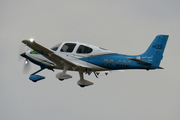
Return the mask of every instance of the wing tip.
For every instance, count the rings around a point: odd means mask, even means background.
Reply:
[[[36,42],[35,41],[34,39],[30,39],[28,40],[22,40],[22,41],[24,44]]]

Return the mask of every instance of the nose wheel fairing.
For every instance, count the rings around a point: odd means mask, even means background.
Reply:
[[[45,69],[46,67],[41,67],[41,69],[35,72],[33,74],[31,74],[29,78],[31,81],[36,82],[43,79],[45,79],[45,77],[44,76],[36,75],[38,73]],[[53,69],[49,69],[50,70],[54,71]],[[48,68],[47,68],[48,69]]]
[[[36,75],[34,75],[40,72],[46,68],[41,68],[41,69],[37,71],[30,75],[29,79],[34,82],[36,82],[40,80],[45,79],[45,77],[44,76]]]
[[[34,82],[36,82],[40,80],[45,79],[45,77],[44,76],[36,75],[30,75],[29,79]]]

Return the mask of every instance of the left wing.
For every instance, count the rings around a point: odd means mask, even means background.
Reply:
[[[48,59],[53,62],[58,66],[62,66],[62,63],[65,63],[75,68],[88,68],[88,66],[83,65],[79,63],[70,61],[66,59],[65,58],[58,55],[54,52],[53,51],[42,46],[34,41],[27,40],[23,40],[22,42],[31,48],[35,51],[39,53]]]

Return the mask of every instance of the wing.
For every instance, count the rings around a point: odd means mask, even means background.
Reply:
[[[31,48],[35,51],[41,54],[48,59],[53,62],[58,66],[62,66],[62,64],[66,64],[65,63],[71,66],[72,68],[73,70],[73,68],[76,69],[88,68],[89,67],[82,64],[75,62],[75,61],[73,62],[69,60],[64,58],[64,57],[58,55],[53,51],[44,47],[43,46],[39,44],[34,41],[27,40],[23,40],[22,42]]]

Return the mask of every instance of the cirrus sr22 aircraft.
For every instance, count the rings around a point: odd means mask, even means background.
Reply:
[[[157,35],[154,40],[147,50],[142,54],[138,55],[130,55],[118,54],[114,52],[95,46],[78,42],[63,42],[49,49],[44,47],[33,40],[32,39],[28,40],[23,40],[22,42],[28,46],[33,49],[21,54],[21,56],[25,58],[35,64],[39,66],[40,66],[41,69],[34,73],[30,75],[29,79],[33,81],[33,83],[46,78],[44,76],[36,75],[39,72],[45,69],[53,70],[56,69],[62,69],[62,72],[57,73],[56,76],[59,80],[62,80],[72,78],[72,76],[66,73],[69,70],[74,71],[78,71],[80,76],[80,80],[76,83],[80,86],[83,87],[91,85],[93,85],[93,83],[89,81],[85,80],[83,74],[86,73],[90,75],[93,71],[96,77],[98,76],[100,72],[105,71],[117,70],[136,69],[143,69],[148,70],[159,69],[163,69],[163,68],[159,66],[161,61],[163,57],[163,53],[169,36],[167,35]]]

